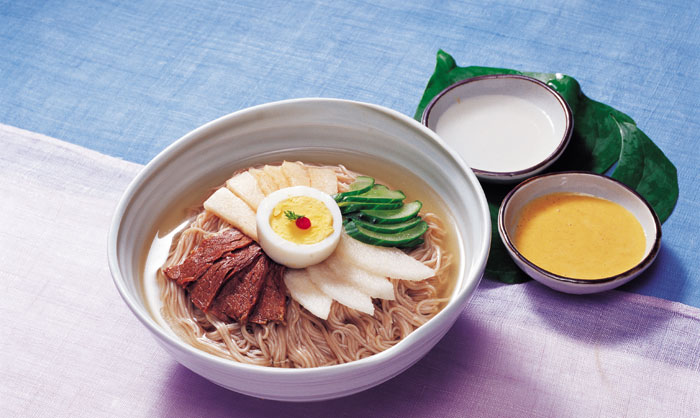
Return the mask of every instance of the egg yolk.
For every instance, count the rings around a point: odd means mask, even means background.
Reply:
[[[321,200],[306,196],[296,196],[286,199],[278,203],[274,208],[271,214],[269,222],[272,229],[277,235],[286,240],[297,244],[308,245],[318,243],[333,233],[333,221],[331,212]],[[311,226],[306,229],[302,229],[297,226],[295,221],[288,218],[284,212],[291,211],[298,215],[306,217],[310,220]]]

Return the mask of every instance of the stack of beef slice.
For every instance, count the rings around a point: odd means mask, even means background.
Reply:
[[[236,229],[228,229],[204,239],[187,257],[181,264],[164,269],[165,275],[187,291],[191,301],[198,308],[226,322],[236,321],[264,324],[270,321],[284,322],[286,311],[286,294],[282,280],[285,267],[272,261],[262,250],[258,244]]]

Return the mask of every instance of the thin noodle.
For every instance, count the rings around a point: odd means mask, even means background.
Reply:
[[[314,367],[344,363],[367,357],[390,348],[438,313],[450,298],[439,296],[448,285],[451,256],[443,250],[446,232],[440,219],[432,213],[420,214],[430,227],[424,236],[425,243],[411,251],[410,255],[437,271],[436,276],[420,283],[392,279],[396,300],[375,300],[375,314],[371,316],[333,302],[328,319],[324,321],[311,314],[289,297],[286,324],[270,323],[265,325],[225,323],[193,306],[183,289],[163,275],[162,268],[179,264],[205,237],[231,227],[201,207],[194,209],[193,222],[174,239],[166,263],[158,271],[156,279],[161,290],[162,314],[177,335],[189,344],[208,353],[243,363],[287,368]],[[339,183],[339,190],[344,192],[357,175],[342,166],[325,166],[335,170]]]

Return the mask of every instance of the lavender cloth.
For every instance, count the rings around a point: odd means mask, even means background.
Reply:
[[[0,285],[2,290],[0,340],[0,415],[9,417],[164,416],[243,416],[381,416],[385,417],[536,416],[635,416],[696,416],[700,408],[700,310],[679,303],[617,291],[589,297],[576,297],[555,293],[533,282],[509,287],[485,280],[451,331],[422,361],[401,375],[371,390],[343,399],[316,403],[292,404],[255,399],[221,389],[177,364],[159,347],[121,301],[110,279],[105,253],[109,221],[119,196],[141,166],[40,135],[0,124]]]

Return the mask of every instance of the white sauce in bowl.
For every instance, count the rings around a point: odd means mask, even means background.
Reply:
[[[530,101],[516,96],[497,94],[486,94],[461,99],[447,108],[437,121],[435,132],[463,157],[469,166],[478,170],[497,172],[512,172],[526,169],[536,165],[547,158],[557,147],[561,141],[561,135],[557,135],[554,123],[543,109]]]

